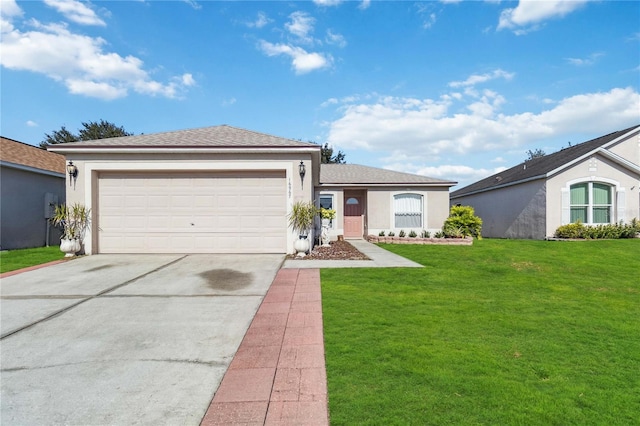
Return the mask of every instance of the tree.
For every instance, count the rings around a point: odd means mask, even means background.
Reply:
[[[546,154],[542,149],[538,148],[534,149],[536,150],[528,150],[526,153],[528,157],[525,161],[528,161],[545,156]]]
[[[62,126],[60,130],[55,130],[50,134],[45,134],[45,138],[40,144],[41,149],[51,145],[72,142],[100,139],[123,136],[130,136],[134,134],[126,131],[123,127],[119,127],[114,124],[101,119],[100,122],[82,122],[82,129],[79,130],[78,135],[72,133]]]
[[[46,146],[56,144],[72,142],[75,142],[79,140],[78,136],[75,135],[70,132],[63,125],[60,130],[55,130],[50,134],[45,134],[45,138],[40,144],[40,148],[46,148]]]
[[[95,122],[82,123],[83,129],[79,129],[79,139],[84,141],[124,136],[130,136],[134,134],[126,131],[122,126],[118,128],[115,124],[102,120],[99,123]]]
[[[345,155],[342,151],[338,151],[338,153],[334,155],[333,153],[334,151],[332,147],[331,148],[327,142],[321,147],[321,163],[326,164],[342,164],[346,163]]]

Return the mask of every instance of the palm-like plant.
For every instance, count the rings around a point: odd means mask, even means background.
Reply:
[[[318,213],[318,209],[312,201],[306,202],[299,201],[293,204],[292,209],[288,217],[289,224],[293,230],[297,232],[302,236],[306,236],[312,228],[314,224],[314,220]]]
[[[85,232],[88,227],[90,219],[90,209],[78,203],[69,206],[65,204],[55,205],[54,214],[50,220],[56,226],[62,227],[63,234],[62,238],[70,240],[73,239],[79,239],[83,237]]]

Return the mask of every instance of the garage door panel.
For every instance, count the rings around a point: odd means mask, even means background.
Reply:
[[[282,253],[286,251],[287,226],[286,221],[286,183],[283,172],[225,172],[221,173],[170,174],[164,173],[101,174],[99,179],[98,252],[107,253],[256,253],[261,252]]]

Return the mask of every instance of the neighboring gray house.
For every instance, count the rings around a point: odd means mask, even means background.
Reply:
[[[49,216],[49,203],[63,203],[65,199],[65,161],[64,156],[0,136],[0,246],[1,250],[39,247],[46,245],[46,239],[49,235],[49,244],[55,245],[59,244],[59,233],[54,227],[48,227],[46,216]]]
[[[296,236],[288,226],[286,217],[296,201],[314,201],[319,205],[336,210],[337,216],[332,222],[331,237],[362,238],[369,233],[377,233],[381,230],[439,230],[449,211],[449,188],[456,183],[355,165],[320,165],[321,146],[223,125],[206,128],[69,143],[52,146],[47,149],[63,154],[78,167],[77,177],[67,184],[67,201],[81,203],[92,209],[92,224],[83,242],[87,253],[292,253]]]
[[[451,204],[471,205],[483,222],[482,235],[486,237],[540,239],[551,236],[559,226],[579,221],[591,225],[624,222],[640,217],[640,126],[634,126],[562,150],[558,152],[530,160],[455,191],[451,193]]]

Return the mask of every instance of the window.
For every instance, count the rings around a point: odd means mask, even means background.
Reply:
[[[324,194],[326,195],[320,195],[319,200],[319,204],[320,208],[329,209],[334,209],[333,199],[333,195],[328,195]],[[330,223],[330,227],[333,228],[333,220],[331,220]]]
[[[416,194],[399,194],[394,196],[394,214],[395,218],[394,223],[395,228],[423,228],[423,214],[422,205],[423,207],[422,195]]]
[[[612,187],[606,184],[590,182],[586,182],[573,185],[570,188],[570,219],[571,223],[579,222],[591,224],[611,223],[613,215],[612,214],[613,204]]]

